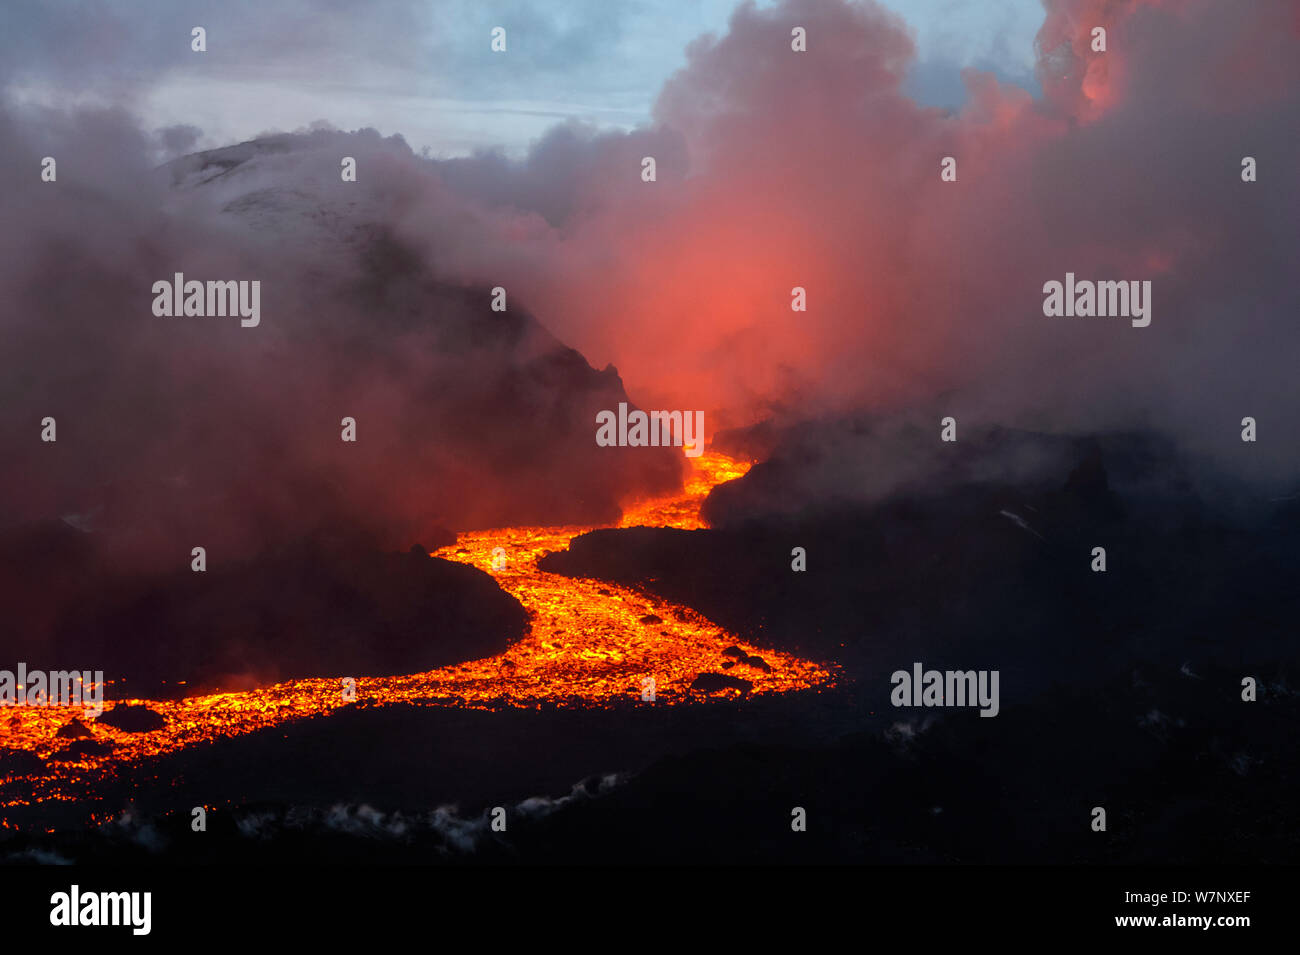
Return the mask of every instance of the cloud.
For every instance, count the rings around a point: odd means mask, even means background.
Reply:
[[[0,240],[0,293],[6,303],[0,436],[12,451],[0,467],[0,527],[93,514],[91,538],[124,566],[172,567],[197,544],[227,559],[261,554],[301,535],[323,532],[404,550],[430,529],[552,522],[593,523],[616,518],[620,497],[674,486],[682,465],[669,451],[597,449],[594,414],[627,398],[615,373],[597,371],[534,322],[520,299],[505,313],[491,312],[489,288],[435,270],[447,251],[476,240],[473,229],[460,234],[457,201],[442,202],[444,238],[426,260],[401,237],[406,209],[417,195],[436,203],[440,187],[429,163],[414,156],[401,138],[317,129],[206,154],[154,170],[157,139],[123,110],[67,111],[13,107],[0,112],[0,173],[15,186],[0,197],[7,228]],[[193,279],[260,281],[262,320],[255,329],[229,318],[160,318],[152,315],[153,283],[180,272]],[[356,184],[341,182],[340,156],[355,156],[362,172]],[[50,416],[57,422],[57,443],[40,442],[40,422]],[[57,158],[58,181],[40,181],[42,156]],[[340,441],[344,416],[357,420],[357,443]]]
[[[675,17],[666,32],[661,11],[650,5],[583,0],[485,5],[467,0],[373,0],[362,9],[339,0],[284,0],[276,5],[239,0],[217,5],[199,0],[104,0],[92,5],[63,5],[17,0],[0,8],[0,81],[23,100],[48,105],[125,106],[154,126],[195,124],[212,133],[214,146],[244,139],[269,126],[284,132],[320,115],[348,128],[367,126],[403,132],[414,142],[443,154],[464,152],[489,140],[518,153],[538,135],[556,114],[630,125],[645,119],[650,94],[688,35],[690,17]],[[490,31],[499,25],[507,30],[508,53],[490,49]],[[206,30],[206,52],[191,50],[192,29]]]
[[[156,132],[159,142],[165,156],[169,159],[193,152],[202,135],[202,131],[196,126],[185,124],[180,124],[161,129]]]

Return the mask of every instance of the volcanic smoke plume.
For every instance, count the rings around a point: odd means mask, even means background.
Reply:
[[[855,406],[886,410],[937,396],[964,419],[1056,427],[1158,426],[1206,450],[1236,439],[1232,423],[1251,413],[1277,434],[1296,425],[1300,396],[1291,381],[1297,200],[1294,180],[1300,38],[1290,3],[1050,3],[1040,37],[1042,100],[970,70],[968,104],[957,114],[918,105],[899,89],[914,52],[905,24],[874,5],[792,0],[769,10],[742,4],[724,37],[702,37],[659,95],[653,126],[624,134],[558,126],[519,164],[491,155],[437,162],[418,158],[399,137],[314,131],[187,158],[155,171],[156,158],[194,138],[194,129],[145,133],[126,112],[7,106],[2,117],[5,233],[0,278],[6,305],[4,439],[20,449],[0,470],[5,523],[70,515],[115,534],[125,548],[168,563],[180,527],[230,552],[255,552],[273,538],[326,525],[406,545],[428,527],[608,517],[619,499],[672,486],[680,468],[666,456],[605,454],[591,467],[590,416],[622,394],[613,371],[595,375],[526,316],[600,366],[613,364],[642,406],[704,408],[709,431],[774,414],[787,420]],[[150,320],[149,285],[178,271],[195,278],[262,278],[264,324]],[[1151,327],[1044,320],[1041,285],[1065,275],[1153,282]],[[63,444],[43,448],[26,439],[45,415],[57,418]],[[359,420],[363,439],[343,456],[334,429],[345,414]],[[58,190],[28,174],[44,155],[62,156]],[[353,154],[367,171],[357,184],[339,183],[338,156]],[[1289,463],[1263,445],[1245,468],[1267,473]],[[792,22],[808,29],[810,52],[785,57]],[[511,312],[488,312],[488,288],[508,288]],[[1108,29],[1105,58],[1088,52],[1090,29]],[[639,180],[641,156],[658,158],[658,182]],[[1241,157],[1257,159],[1260,182],[1240,182]],[[958,160],[958,182],[939,181],[942,157]],[[790,312],[792,287],[807,288],[808,312]]]
[[[1232,425],[1256,407],[1284,434],[1299,422],[1300,392],[1290,386],[1298,299],[1293,270],[1300,208],[1294,175],[1300,99],[1300,34],[1292,4],[1050,2],[1039,37],[1041,100],[976,70],[965,73],[969,101],[958,114],[920,106],[899,90],[914,50],[903,23],[873,5],[791,1],[770,9],[740,6],[725,37],[700,39],[658,98],[655,127],[620,136],[558,128],[517,168],[488,157],[444,164],[440,179],[493,206],[480,220],[499,240],[471,244],[464,267],[474,275],[508,274],[549,327],[598,362],[612,360],[644,400],[711,409],[714,425],[861,406],[884,410],[944,395],[948,414],[1054,429],[1153,426],[1215,451],[1238,439]],[[1144,279],[1153,282],[1154,320],[1141,331],[1104,321],[1048,321],[1042,314],[1042,285],[1068,272],[1090,279]],[[658,157],[659,181],[650,187],[630,172],[646,154]],[[786,55],[792,23],[807,27],[808,54]],[[1247,467],[1267,472],[1294,462],[1262,450]],[[1109,31],[1105,55],[1088,50],[1093,26]],[[808,312],[790,312],[792,287],[807,288]],[[958,182],[940,182],[940,160],[957,159]],[[1240,181],[1244,156],[1257,160],[1261,181]]]

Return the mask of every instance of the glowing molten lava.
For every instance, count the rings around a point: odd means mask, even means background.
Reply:
[[[0,747],[26,751],[49,761],[43,772],[25,773],[0,765],[0,825],[9,825],[4,809],[48,800],[83,798],[120,767],[221,737],[238,735],[329,712],[344,706],[408,704],[477,707],[607,704],[619,698],[640,702],[646,676],[654,679],[655,706],[685,701],[696,675],[721,669],[724,649],[736,644],[746,655],[760,656],[769,669],[743,663],[731,671],[752,684],[751,694],[808,689],[830,681],[827,669],[790,655],[747,645],[691,610],[630,589],[590,579],[577,579],[541,572],[536,561],[547,552],[565,549],[570,539],[592,527],[514,527],[462,534],[457,542],[433,555],[488,570],[531,613],[531,632],[501,655],[417,674],[356,680],[355,701],[345,701],[338,678],[292,680],[248,692],[220,693],[167,701],[124,700],[106,707],[143,702],[167,721],[165,726],[150,732],[129,733],[83,717],[79,709],[16,706],[0,709]],[[701,527],[698,508],[712,486],[743,475],[749,466],[715,453],[692,459],[693,472],[682,494],[647,501],[627,511],[620,526]],[[80,717],[92,743],[79,747],[66,733]],[[718,692],[739,696],[740,690],[726,689]]]

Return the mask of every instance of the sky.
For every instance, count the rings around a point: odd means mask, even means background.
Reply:
[[[275,2],[168,0],[105,0],[83,4],[37,0],[7,0],[0,8],[0,66],[13,99],[50,105],[127,103],[146,126],[196,128],[198,149],[244,141],[269,131],[294,131],[322,121],[341,129],[373,127],[385,135],[400,133],[413,148],[439,158],[492,149],[516,158],[558,121],[574,120],[603,129],[627,130],[649,122],[656,95],[669,76],[686,66],[686,46],[704,34],[725,35],[735,0],[502,0],[438,0],[432,3],[380,0],[360,6],[335,0],[282,0]],[[902,16],[918,47],[904,87],[921,103],[957,108],[966,100],[960,70],[972,66],[992,71],[1001,79],[1034,91],[1034,36],[1044,17],[1039,0],[890,0],[882,5]],[[490,31],[499,25],[507,30],[507,53],[490,51]],[[190,51],[192,27],[207,30],[207,53]]]

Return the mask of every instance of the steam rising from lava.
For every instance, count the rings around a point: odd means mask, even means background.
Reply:
[[[463,256],[465,270],[481,276],[506,272],[549,326],[598,362],[614,361],[636,395],[654,406],[700,406],[719,427],[771,413],[792,418],[848,408],[896,409],[942,397],[945,411],[968,420],[1058,429],[1154,427],[1203,449],[1225,449],[1241,416],[1259,407],[1283,434],[1300,425],[1300,392],[1291,386],[1298,293],[1292,279],[1300,218],[1295,130],[1300,127],[1300,31],[1292,3],[1050,1],[1039,37],[1041,100],[975,69],[964,73],[970,99],[958,114],[919,106],[900,90],[915,49],[902,22],[871,4],[791,0],[771,8],[739,7],[725,37],[700,39],[658,97],[654,128],[616,136],[557,129],[518,167],[487,157],[444,164],[440,178],[490,207],[477,220],[496,240],[476,243]],[[1042,284],[1069,271],[1089,277],[1150,279],[1154,287],[1154,324],[1142,331],[1103,322],[1048,320],[1042,314]],[[1291,452],[1260,448],[1248,468],[1290,468]],[[659,158],[659,182],[641,183],[638,162],[646,154]],[[1253,185],[1239,179],[1242,156],[1253,156],[1265,172]],[[808,53],[790,53],[790,28],[807,28]],[[957,158],[958,182],[940,182],[940,160]],[[790,311],[792,287],[808,289],[808,312]],[[1107,53],[1091,53],[1091,29],[1108,30]]]

